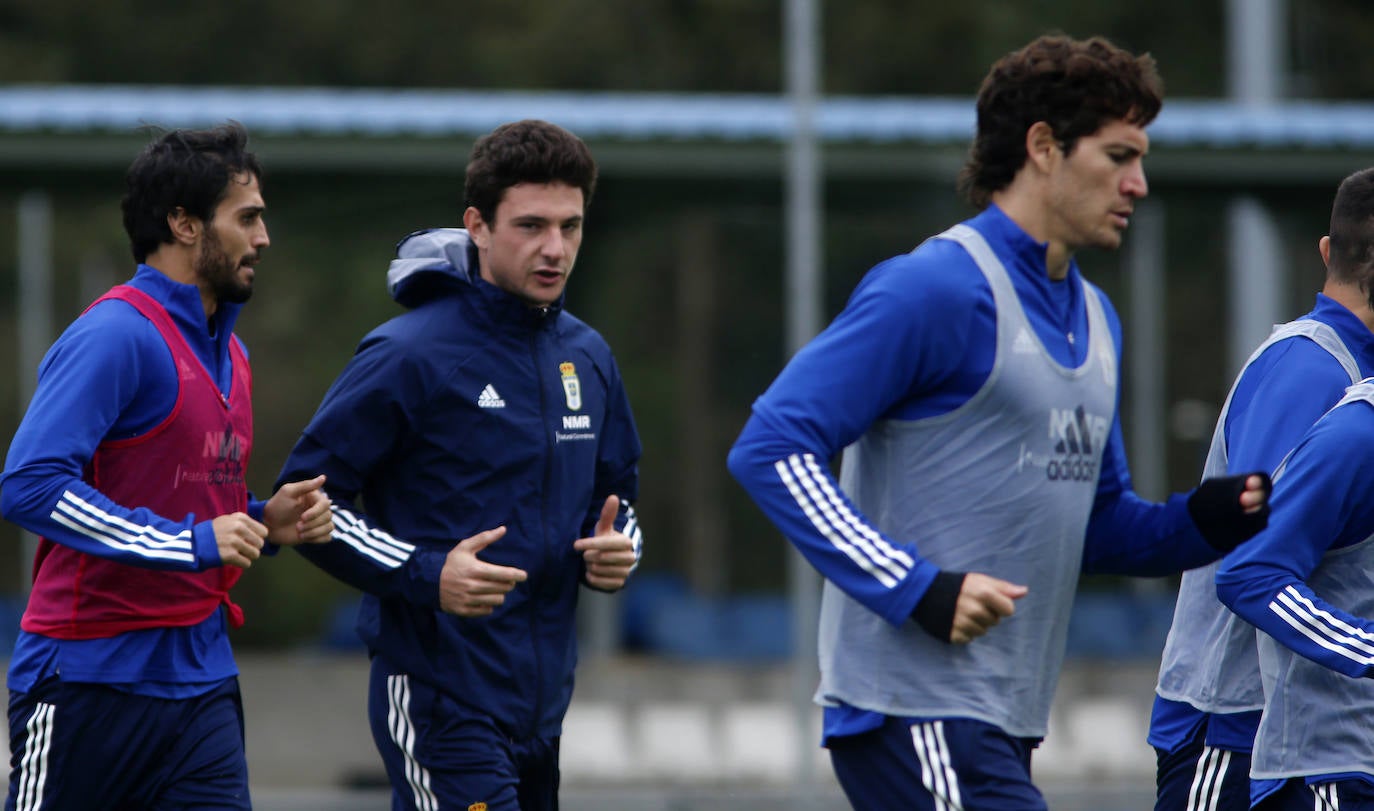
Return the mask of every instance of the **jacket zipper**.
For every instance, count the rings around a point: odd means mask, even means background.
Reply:
[[[548,308],[539,308],[536,328],[531,336],[530,345],[539,397],[539,407],[540,427],[545,443],[543,486],[541,491],[540,530],[541,551],[544,574],[552,571],[548,533],[549,494],[553,463],[553,447],[550,441],[548,425],[548,406],[544,383],[544,375],[538,343],[549,313]],[[540,585],[531,585],[531,597],[535,609],[530,614],[531,638],[536,667],[535,699],[528,737],[533,738],[537,734],[544,705],[544,685],[538,614],[541,601],[534,599],[536,589],[543,586],[542,579]]]

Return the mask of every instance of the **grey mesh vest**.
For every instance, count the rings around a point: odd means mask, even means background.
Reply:
[[[944,570],[982,573],[1029,586],[1029,594],[1017,602],[1015,614],[967,646],[937,641],[911,621],[895,628],[826,581],[822,598],[819,641],[821,680],[816,699],[824,705],[837,702],[894,716],[955,717],[987,721],[1014,736],[1043,737],[1066,643],[1067,624],[1080,569],[1086,526],[1115,409],[1117,382],[1116,351],[1097,294],[1083,284],[1089,331],[1086,361],[1075,370],[1053,361],[1029,324],[1006,271],[981,234],[961,224],[936,237],[958,241],[977,263],[991,288],[997,313],[996,355],[988,380],[970,400],[950,413],[923,419],[878,421],[844,453],[840,483],[866,516],[888,535],[915,543],[918,553]]]
[[[1173,621],[1162,656],[1156,693],[1166,699],[1187,703],[1206,713],[1233,713],[1263,709],[1264,699],[1256,650],[1256,629],[1225,607],[1216,597],[1215,577],[1220,561],[1182,574]],[[1310,339],[1331,354],[1350,375],[1352,385],[1360,380],[1360,370],[1352,354],[1331,326],[1308,318],[1275,326],[1270,335],[1246,361],[1246,368],[1273,344],[1296,337]],[[1234,385],[1219,416],[1204,469],[1204,478],[1228,474],[1224,427],[1234,393]]]
[[[1262,633],[1258,635],[1258,648],[1268,696],[1253,752],[1251,777],[1266,779],[1305,775],[1355,772],[1374,776],[1374,680],[1350,677],[1309,660]],[[1305,583],[1326,602],[1359,617],[1374,617],[1374,589],[1370,588],[1370,572],[1374,570],[1374,535],[1354,545],[1327,551]],[[1374,384],[1367,381],[1351,388],[1336,408],[1362,401],[1374,407]]]

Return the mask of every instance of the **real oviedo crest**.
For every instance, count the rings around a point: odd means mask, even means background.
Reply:
[[[575,411],[581,409],[582,401],[579,380],[573,362],[562,362],[559,367],[566,403],[569,410]]]

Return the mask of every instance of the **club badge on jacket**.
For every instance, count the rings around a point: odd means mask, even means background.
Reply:
[[[570,362],[562,362],[559,366],[565,397],[566,404],[569,409],[575,411],[580,409],[582,404],[579,378],[577,376],[574,364]]]

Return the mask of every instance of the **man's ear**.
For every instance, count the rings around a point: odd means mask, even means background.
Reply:
[[[1049,124],[1043,121],[1038,121],[1027,130],[1026,141],[1027,160],[1043,172],[1049,172],[1058,160],[1063,157],[1062,149],[1060,143]]]
[[[476,245],[478,249],[485,251],[491,244],[491,229],[487,227],[487,221],[481,218],[483,213],[469,205],[463,212],[463,227],[468,229],[468,235],[472,240],[472,244]]]
[[[1320,238],[1318,245],[1319,253],[1325,266],[1330,267],[1330,239],[1329,235],[1325,235]]]
[[[182,207],[177,207],[167,214],[168,226],[174,241],[178,244],[185,245],[194,245],[201,235],[203,224],[199,218],[191,215]]]

